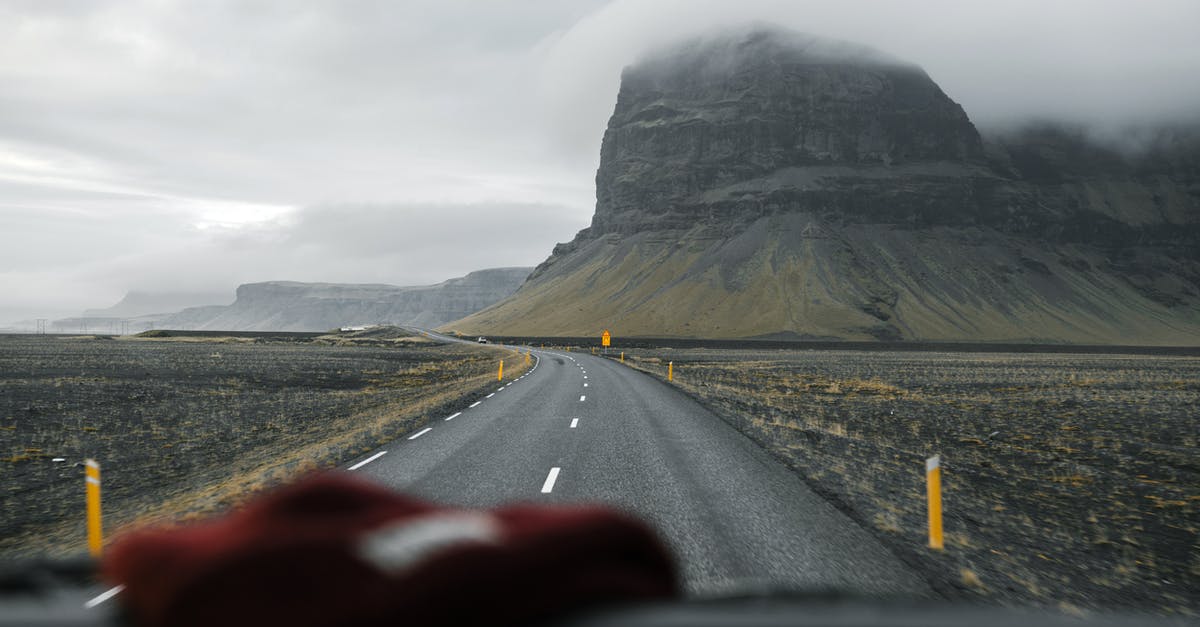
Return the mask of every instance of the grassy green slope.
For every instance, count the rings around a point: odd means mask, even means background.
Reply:
[[[1194,301],[1171,307],[1151,299],[1106,267],[1102,256],[1086,250],[1055,251],[985,230],[903,230],[881,226],[816,227],[802,216],[766,218],[732,237],[714,237],[699,230],[674,235],[639,234],[623,240],[610,236],[589,242],[561,257],[507,300],[445,327],[471,334],[538,335],[591,335],[606,327],[618,335],[735,338],[777,334],[854,339],[978,340],[1171,345],[1200,345],[1200,305]]]

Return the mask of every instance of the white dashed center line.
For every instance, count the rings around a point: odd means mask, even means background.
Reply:
[[[495,394],[495,392],[489,394],[484,398],[492,398]]]
[[[454,419],[454,418],[459,416],[463,412],[457,412],[443,420],[448,421]]]
[[[541,492],[545,494],[551,493],[555,484],[557,478],[560,471],[559,467],[552,467],[542,487]]]
[[[388,452],[386,451],[382,451],[370,457],[351,466],[350,466],[348,470],[356,470],[365,465],[379,458]]]
[[[571,422],[569,428],[573,429],[577,427],[579,420],[578,418],[574,418]]]
[[[482,401],[476,401],[476,402],[470,405],[469,408],[473,408],[481,404]]]
[[[589,384],[584,382],[583,387],[587,388]]]
[[[584,402],[586,399],[586,395],[581,395],[579,400],[581,401],[579,402]]]
[[[412,435],[407,438],[409,440],[413,440],[427,433],[433,429],[428,427]]]
[[[120,593],[124,589],[124,585],[118,585],[89,600],[82,606],[86,609],[91,609],[101,604]]]

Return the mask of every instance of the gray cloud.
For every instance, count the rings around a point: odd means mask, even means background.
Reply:
[[[4,212],[0,229],[20,228],[27,236],[26,244],[0,252],[3,267],[17,267],[16,272],[0,272],[0,281],[10,290],[4,304],[14,318],[45,308],[66,315],[80,302],[100,307],[115,303],[127,289],[166,292],[190,291],[231,293],[239,283],[272,280],[288,280],[412,285],[429,284],[485,267],[537,265],[555,243],[570,238],[579,227],[576,217],[562,206],[496,203],[485,205],[458,204],[318,206],[301,209],[280,219],[248,226],[197,228],[184,217],[173,219],[160,213],[145,217],[154,221],[139,228],[129,228],[138,221],[131,213],[112,218],[78,213],[41,214],[32,225],[28,213]],[[60,238],[76,243],[73,250],[52,246]]]
[[[530,0],[502,3],[455,0],[320,2],[29,2],[0,3],[0,289],[9,312],[103,306],[131,288],[229,289],[238,281],[276,279],[429,283],[484,266],[534,264],[589,221],[600,139],[615,98],[620,69],[647,48],[720,25],[758,20],[865,44],[921,65],[983,127],[1002,127],[1030,118],[1058,118],[1106,129],[1193,117],[1200,108],[1200,45],[1192,30],[1200,21],[1200,4],[1190,0],[967,3],[955,0],[901,2],[786,0]]]
[[[834,3],[811,0],[741,0],[735,3],[700,0],[616,0],[582,20],[555,40],[545,63],[540,97],[556,127],[555,137],[569,138],[570,147],[591,152],[599,141],[586,133],[602,125],[610,112],[621,68],[635,59],[640,52],[669,40],[725,25],[761,20],[818,35],[861,43],[923,66],[951,97],[962,104],[973,120],[984,129],[1016,125],[1032,118],[1064,120],[1103,129],[1179,120],[1200,121],[1200,41],[1193,32],[1200,21],[1200,4],[1189,0],[1157,0],[1142,3],[1113,0],[1014,0],[993,3],[932,0],[901,2],[850,0]]]

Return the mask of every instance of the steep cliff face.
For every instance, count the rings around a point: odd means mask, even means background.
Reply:
[[[763,214],[790,210],[801,204],[837,204],[842,211],[879,210],[878,203],[859,189],[833,190],[819,198],[807,193],[812,177],[788,177],[788,168],[811,168],[825,179],[841,179],[861,168],[886,175],[892,166],[903,166],[932,186],[949,185],[941,212],[958,211],[963,192],[960,178],[983,160],[982,139],[963,111],[919,68],[865,48],[772,29],[754,28],[688,42],[661,52],[624,71],[617,103],[601,146],[601,167],[596,177],[597,205],[591,234],[630,233],[647,228],[681,228],[711,218],[724,224],[750,221]],[[908,193],[936,199],[942,196],[915,189]],[[904,207],[888,210],[900,215]]]
[[[1045,236],[1047,228],[1053,229],[1051,236],[1114,246],[1151,242],[1170,244],[1195,244],[1200,218],[1200,134],[1195,127],[1156,128],[1150,136],[1123,150],[1094,141],[1081,131],[1043,124],[991,138],[989,144],[994,171],[1012,181],[1012,189],[1024,205],[1038,208],[1024,211],[1036,223],[1038,232]]]
[[[235,302],[227,307],[206,307],[187,309],[161,322],[160,327],[181,329],[315,331],[349,325],[378,323],[409,324],[432,327],[474,313],[512,294],[530,273],[530,268],[499,268],[478,271],[431,286],[408,287],[374,284],[340,284],[287,282],[281,281],[239,285]]]
[[[513,297],[453,325],[463,331],[510,334],[592,334],[605,327],[627,335],[727,337],[772,336],[1152,343],[1200,343],[1200,149],[1193,133],[1165,133],[1133,154],[1105,149],[1077,134],[1041,127],[984,141],[963,111],[919,68],[870,49],[756,25],[694,40],[654,53],[623,73],[621,91],[603,141],[594,221],[570,243],[560,244]]]

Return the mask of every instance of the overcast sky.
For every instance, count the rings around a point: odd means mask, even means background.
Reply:
[[[429,284],[485,267],[537,264],[591,220],[600,139],[616,98],[620,69],[648,47],[725,23],[762,20],[825,36],[856,41],[920,64],[985,129],[1037,117],[1068,119],[1105,129],[1195,116],[1200,109],[1200,1],[1033,0],[916,2],[765,0],[513,0],[200,2],[3,0],[0,8],[0,319],[64,315],[113,304],[128,290],[229,292],[242,281],[281,280]]]

